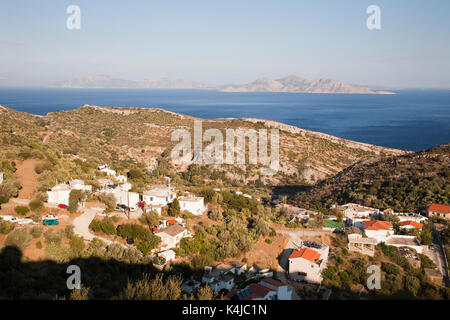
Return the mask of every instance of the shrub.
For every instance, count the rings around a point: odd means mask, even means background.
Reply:
[[[140,251],[141,251],[143,255],[147,255],[150,251],[150,250],[154,248],[152,246],[149,241],[137,239],[135,243],[136,248]]]
[[[29,208],[34,212],[43,212],[45,211],[45,207],[43,202],[41,200],[37,199],[34,199],[29,202]]]
[[[271,244],[273,242],[269,239],[265,239],[265,241],[267,244]]]
[[[31,234],[33,238],[38,238],[42,235],[43,229],[43,227],[41,226],[33,226],[30,231],[30,235]]]
[[[25,228],[21,228],[15,230],[8,234],[8,235],[4,242],[5,246],[14,246],[20,249],[20,250],[24,250],[29,244],[32,238],[32,237],[27,231]]]
[[[382,265],[382,270],[388,274],[399,275],[400,273],[400,269],[395,265],[391,263],[387,262],[383,262]]]
[[[210,213],[209,211],[208,217],[212,220],[214,221],[218,221],[223,219],[222,213],[217,209],[213,209]]]
[[[421,261],[421,264],[422,268],[436,268],[436,266],[434,262],[427,256],[423,254],[419,254],[419,257]]]
[[[109,219],[104,219],[101,223],[101,229],[105,234],[112,235],[116,234],[116,227],[115,227],[113,222]]]
[[[31,210],[27,207],[29,206],[16,206],[14,209],[14,211],[19,215],[24,216]]]
[[[58,262],[65,262],[69,261],[70,257],[70,253],[69,249],[62,245],[52,242],[51,241],[46,248],[45,253],[47,258],[50,259],[54,260]]]
[[[62,231],[58,231],[53,229],[49,229],[44,233],[44,237],[47,244],[53,243],[56,244],[60,244],[62,239],[64,235],[64,232]]]
[[[95,220],[92,220],[89,226],[89,230],[90,229],[95,232],[100,232],[101,230],[101,222],[99,220],[93,219]]]
[[[84,239],[81,237],[74,235],[71,237],[70,244],[70,248],[72,252],[75,256],[80,256],[81,254],[84,250],[85,246]]]
[[[414,295],[418,295],[417,294],[420,288],[420,280],[416,277],[407,275],[405,279],[405,288],[409,291]]]
[[[13,228],[11,222],[4,220],[0,218],[0,234],[8,234]]]
[[[36,248],[38,249],[42,249],[42,245],[41,241],[37,241],[39,242],[36,242]]]
[[[67,225],[64,230],[64,234],[66,238],[71,239],[73,237],[74,233],[74,226],[72,225]]]

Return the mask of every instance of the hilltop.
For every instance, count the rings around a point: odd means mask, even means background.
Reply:
[[[183,166],[171,163],[169,153],[178,142],[170,142],[171,132],[177,128],[187,128],[192,134],[194,117],[179,114],[156,108],[135,108],[103,107],[86,105],[77,109],[50,113],[45,116],[37,116],[3,107],[0,113],[0,121],[2,125],[2,157],[10,158],[25,152],[31,153],[36,146],[55,153],[76,156],[97,163],[108,163],[116,167],[125,169],[132,163],[151,171],[159,164],[164,163],[166,168],[181,172],[192,169],[193,156]],[[225,128],[259,129],[280,128],[280,171],[274,176],[259,176],[258,165],[223,165],[203,166],[202,173],[206,180],[228,181],[236,185],[261,182],[277,185],[288,184],[309,184],[334,175],[356,162],[391,155],[405,154],[404,151],[386,148],[347,140],[320,133],[302,129],[273,121],[257,119],[212,119],[203,121],[203,132],[210,128],[219,129],[225,135]],[[211,172],[217,172],[214,180],[210,176]]]
[[[450,200],[450,186],[449,182],[450,174],[450,143],[426,150],[397,156],[389,156],[382,159],[369,159],[358,162],[347,168],[333,177],[320,182],[308,191],[298,195],[296,201],[300,204],[312,206],[330,206],[336,203],[341,204],[349,202],[353,202],[382,209],[391,208],[398,212],[420,212],[431,202],[448,204]]]
[[[374,91],[367,87],[349,84],[338,80],[324,78],[311,81],[305,79],[294,75],[291,75],[283,78],[274,80],[270,78],[261,78],[247,84],[241,85],[234,85],[223,88],[221,91],[228,92],[275,92],[320,93],[335,93],[358,94],[394,94],[393,92],[381,91]]]

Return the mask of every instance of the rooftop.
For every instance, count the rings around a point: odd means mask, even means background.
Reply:
[[[156,233],[165,233],[173,237],[185,231],[187,229],[178,224],[176,225],[172,225],[163,229],[161,229]]]
[[[303,258],[312,262],[313,262],[321,257],[320,253],[312,249],[308,248],[302,248],[298,250],[298,249],[293,250],[293,251],[289,257],[289,259],[298,258]]]
[[[393,244],[395,245],[416,246],[420,245],[416,237],[412,236],[394,236],[396,235],[392,236],[386,241],[387,246],[388,245]]]
[[[176,192],[175,191],[174,189],[167,186],[155,186],[143,192],[143,195],[161,197],[166,197]]]
[[[423,225],[422,224],[415,221],[407,220],[408,221],[403,221],[398,224],[401,226],[412,226],[419,229],[422,229]]]
[[[368,221],[363,221],[364,229],[367,230],[375,230],[373,231],[380,230],[389,230],[392,228],[392,224],[391,222],[375,220],[372,220]]]
[[[447,205],[437,204],[434,203],[429,206],[428,210],[437,212],[442,213],[450,213],[450,206]]]

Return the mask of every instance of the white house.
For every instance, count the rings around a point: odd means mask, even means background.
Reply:
[[[219,268],[214,269],[213,271],[211,267],[205,267],[205,272],[202,278],[202,283],[206,283],[210,285],[211,289],[216,292],[218,292],[223,289],[230,291],[234,286],[234,278],[230,275],[229,275],[227,271],[222,270]]]
[[[166,262],[168,262],[174,260],[175,260],[176,255],[174,251],[172,250],[165,250],[167,251],[163,251],[157,254],[159,258],[164,258]]]
[[[193,214],[194,215],[202,215],[206,208],[204,204],[204,198],[202,197],[186,196],[181,196],[183,197],[179,197],[180,210],[183,211],[187,211]]]
[[[69,185],[72,189],[76,190],[91,191],[92,191],[92,186],[90,185],[85,185],[84,181],[79,179],[74,179],[76,180],[71,180],[69,181]]]
[[[142,200],[147,203],[145,204],[150,204],[152,205],[157,204],[168,205],[168,204],[173,202],[173,200],[177,197],[176,194],[176,190],[169,185],[169,186],[156,186],[142,193]]]
[[[265,278],[258,283],[251,284],[243,289],[239,289],[233,290],[226,295],[227,298],[231,300],[292,300],[292,293],[293,291],[291,287],[277,280],[269,278]]]
[[[363,226],[364,233],[365,233],[367,237],[376,239],[378,243],[383,241],[386,242],[386,240],[394,234],[392,223],[387,221],[373,220],[367,220],[362,222]]]
[[[385,241],[386,245],[398,247],[407,247],[413,249],[419,253],[420,255],[423,251],[423,247],[415,236],[400,235],[394,235],[390,237]]]
[[[333,204],[332,208],[336,208],[338,210],[342,211],[347,219],[352,220],[356,218],[367,218],[373,216],[375,216],[379,214],[379,210],[374,208],[362,206],[358,204],[350,203],[347,204],[339,206],[334,206]]]
[[[99,183],[102,189],[106,189],[109,188],[114,185],[113,181],[109,179],[98,178],[94,179]]]
[[[128,191],[132,189],[132,187],[131,183],[126,182],[124,183],[119,185],[119,188],[124,191]]]
[[[422,224],[413,220],[404,220],[406,221],[401,221],[399,224],[399,228],[405,230],[417,229],[422,230],[423,226]]]
[[[98,166],[98,170],[105,173],[110,176],[116,176],[116,171],[112,169],[106,164]]]
[[[131,192],[125,191],[119,188],[114,188],[116,189],[109,188],[111,189],[104,189],[100,192],[104,193],[111,194],[113,195],[115,199],[117,204],[124,205],[130,207],[137,207],[137,205],[139,201],[139,194],[135,192]]]
[[[4,173],[2,172],[0,172],[0,184],[2,184],[4,179]]]
[[[124,175],[116,174],[116,178],[115,176],[116,181],[120,183],[124,183],[127,182],[127,177]]]
[[[183,281],[182,287],[183,291],[184,291],[189,294],[192,294],[198,290],[201,285],[201,282],[192,279],[184,282]]]
[[[182,238],[191,236],[188,230],[180,225],[172,225],[160,230],[158,230],[154,233],[161,238],[161,249],[166,250],[178,247],[180,242]]]
[[[329,248],[328,246],[322,245],[320,249],[315,250],[308,247],[303,247],[300,249],[294,249],[289,258],[289,273],[290,277],[294,280],[307,281],[313,283],[321,283],[322,279],[322,272],[326,267],[328,258]]]
[[[48,191],[47,192],[48,198],[47,202],[49,203],[58,204],[62,204],[69,205],[69,199],[70,193],[72,189],[69,184],[60,183],[55,186]]]

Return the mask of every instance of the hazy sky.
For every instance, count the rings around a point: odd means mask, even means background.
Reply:
[[[329,77],[357,84],[415,87],[450,87],[450,0],[421,1],[411,0],[276,0],[271,1],[227,0],[181,0],[177,1],[125,0],[116,1],[90,0],[79,1],[49,0],[0,0],[0,86],[37,86],[88,75],[104,74],[124,79],[137,80],[165,77],[174,77],[216,84],[247,82],[265,76],[274,78],[295,74],[311,79]],[[81,30],[67,30],[67,8],[71,3],[81,7]],[[381,30],[368,30],[366,8],[373,3],[381,8]]]

